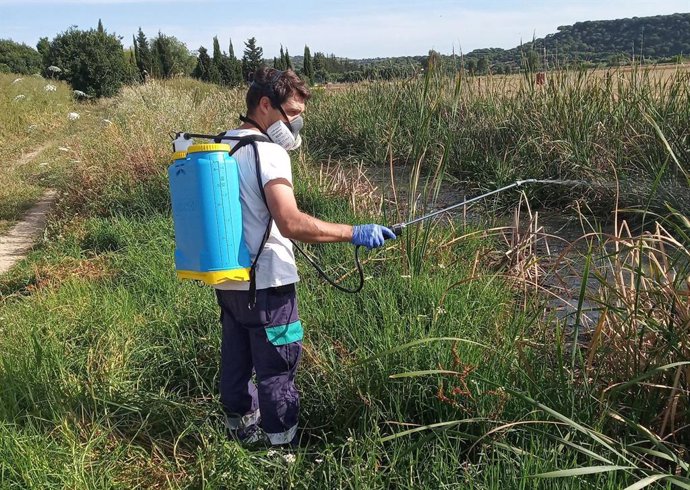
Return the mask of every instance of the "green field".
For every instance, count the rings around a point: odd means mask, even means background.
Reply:
[[[342,172],[321,173],[325,161],[347,173],[360,161],[369,166],[406,165],[412,178],[396,184],[410,195],[421,194],[416,213],[433,204],[436,189],[446,175],[474,189],[489,189],[527,177],[583,179],[599,184],[587,191],[534,188],[526,194],[536,204],[579,208],[594,230],[574,266],[585,284],[594,279],[599,286],[574,298],[575,315],[563,319],[546,308],[548,297],[532,272],[546,267],[528,246],[532,230],[507,245],[488,214],[470,225],[460,222],[412,227],[399,239],[365,256],[366,286],[359,295],[344,295],[327,286],[304,260],[300,262],[299,306],[305,326],[305,353],[297,381],[302,393],[302,421],[311,443],[292,454],[247,450],[224,437],[217,392],[220,328],[212,290],[174,278],[174,244],[166,173],[172,129],[214,133],[233,126],[245,94],[185,79],[128,87],[110,101],[75,103],[64,93],[60,114],[70,107],[86,114],[77,130],[58,124],[56,138],[70,139],[71,161],[48,176],[63,195],[47,229],[47,239],[0,282],[0,488],[465,488],[472,489],[553,488],[645,488],[690,488],[688,411],[690,314],[686,282],[690,239],[682,192],[662,193],[688,187],[690,101],[687,72],[661,83],[642,71],[632,83],[583,73],[563,75],[544,88],[522,78],[517,90],[503,90],[498,78],[480,89],[474,80],[451,80],[430,74],[424,79],[358,85],[335,91],[317,89],[306,114],[305,145],[292,159],[300,208],[323,219],[342,222],[399,221],[413,212],[410,203],[390,203],[391,192],[341,181]],[[618,204],[651,211],[633,216],[647,223],[642,232],[597,234],[597,220],[616,210],[616,182],[630,191]],[[307,247],[333,276],[352,275],[352,246],[344,244]],[[583,333],[585,299],[597,305],[601,320]],[[3,136],[23,148],[29,143],[22,120]],[[514,193],[497,203],[512,209],[520,197]],[[39,191],[21,190],[16,193],[31,203]],[[18,219],[17,205],[1,219]]]

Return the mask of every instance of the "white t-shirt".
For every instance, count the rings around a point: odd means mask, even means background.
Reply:
[[[260,247],[270,216],[261,194],[256,174],[256,167],[253,145],[242,146],[233,156],[238,163],[244,239],[253,262]],[[256,271],[257,290],[299,282],[292,245],[289,239],[282,236],[275,223],[273,223],[268,240],[258,260]],[[261,178],[264,186],[272,180],[282,178],[292,184],[291,162],[286,150],[276,144],[267,142],[257,142],[261,163]],[[249,290],[249,282],[227,281],[215,286],[218,290]],[[246,136],[259,134],[254,131],[237,129],[226,132],[227,136]],[[238,142],[231,140],[222,140],[232,147]]]

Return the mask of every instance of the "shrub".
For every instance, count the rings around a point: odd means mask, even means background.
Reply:
[[[40,54],[34,49],[22,43],[22,44],[9,40],[0,40],[0,72],[10,72],[20,74],[33,74],[41,71],[42,60]]]
[[[127,69],[122,46],[120,40],[116,35],[92,29],[87,31],[72,28],[60,34],[51,42],[48,54],[48,64],[62,68],[59,77],[69,82],[73,88],[97,97],[107,97],[115,95],[126,80]]]

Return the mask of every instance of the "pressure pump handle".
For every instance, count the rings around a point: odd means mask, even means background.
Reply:
[[[400,236],[403,232],[405,228],[405,224],[401,223],[391,226],[390,228],[396,236]]]

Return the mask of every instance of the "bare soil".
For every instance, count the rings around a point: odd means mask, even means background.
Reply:
[[[47,216],[58,194],[53,190],[47,190],[40,199],[27,213],[20,222],[15,225],[4,235],[0,236],[0,274],[5,273],[16,264],[19,260],[23,259],[33,246],[34,242],[43,232],[46,224]]]

